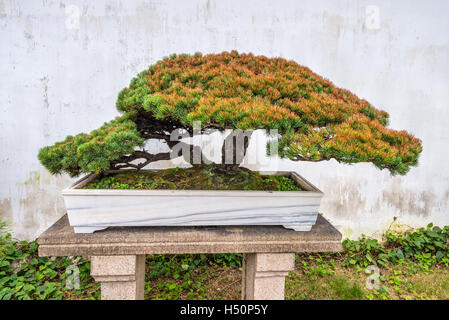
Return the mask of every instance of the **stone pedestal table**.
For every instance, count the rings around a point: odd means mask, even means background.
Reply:
[[[230,226],[208,227],[114,227],[88,234],[75,234],[65,215],[41,235],[38,239],[40,256],[89,256],[91,260],[91,274],[95,280],[101,282],[101,299],[144,299],[145,254],[243,253],[242,299],[257,300],[284,299],[285,278],[294,268],[295,253],[308,252],[334,252],[342,250],[341,234],[320,214],[311,231],[303,232],[295,231],[278,226]]]

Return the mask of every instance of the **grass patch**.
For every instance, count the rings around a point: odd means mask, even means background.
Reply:
[[[145,293],[146,299],[224,299],[240,299],[239,293],[235,286],[241,285],[241,274],[242,254],[185,254],[183,255],[157,255],[147,256],[146,263],[147,270],[146,274]]]
[[[253,190],[276,191],[300,191],[300,189],[291,178],[283,176],[262,175],[257,172],[241,167],[230,172],[223,169],[223,166],[217,165],[200,165],[189,168],[175,168],[156,171],[144,170],[127,170],[122,172],[99,177],[83,188],[86,189],[144,189],[149,190],[160,189],[183,190]]]
[[[400,235],[386,234],[386,241],[382,243],[368,238],[362,238],[358,241],[345,240],[344,245],[345,250],[341,253],[303,254],[296,254],[295,268],[286,279],[286,299],[319,300],[384,300],[389,299],[398,300],[449,299],[449,269],[447,261],[447,227],[439,230],[431,225],[416,231]],[[37,255],[38,246],[36,241],[15,241],[6,230],[6,225],[0,221],[0,300],[18,299],[100,299],[100,286],[90,275],[90,262],[88,258],[74,257],[42,258]],[[241,276],[242,254],[185,254],[183,255],[152,255],[146,257],[145,291],[145,299],[241,299]],[[79,273],[79,288],[70,287],[74,267]],[[405,254],[398,256],[398,248]],[[377,267],[378,273],[372,273]]]

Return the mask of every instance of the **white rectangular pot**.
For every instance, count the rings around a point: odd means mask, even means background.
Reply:
[[[299,231],[309,231],[316,221],[323,193],[297,173],[293,172],[276,172],[259,172],[265,175],[281,175],[291,177],[304,191],[246,191],[208,190],[120,190],[98,189],[80,189],[98,176],[92,173],[83,178],[62,192],[66,207],[70,224],[74,229],[75,233],[88,233],[114,226],[207,226],[230,225],[279,225]]]

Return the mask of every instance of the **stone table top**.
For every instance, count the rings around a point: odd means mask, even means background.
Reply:
[[[342,236],[338,230],[322,216],[318,216],[316,223],[309,232],[298,232],[279,226],[228,226],[206,227],[114,227],[88,234],[75,234],[69,222],[66,214],[38,237],[39,256],[80,256],[113,255],[166,254],[201,253],[251,253],[314,252],[333,252],[342,250],[341,242]]]

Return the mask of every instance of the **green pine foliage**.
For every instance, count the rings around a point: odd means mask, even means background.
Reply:
[[[136,126],[132,119],[133,115],[131,112],[103,125],[89,134],[82,133],[75,136],[68,136],[65,140],[54,145],[45,147],[40,150],[38,157],[42,164],[53,174],[65,172],[74,177],[82,172],[92,172],[99,173],[109,169],[111,161],[118,159],[121,155],[132,153],[135,147],[143,144],[144,140],[137,131]]]

